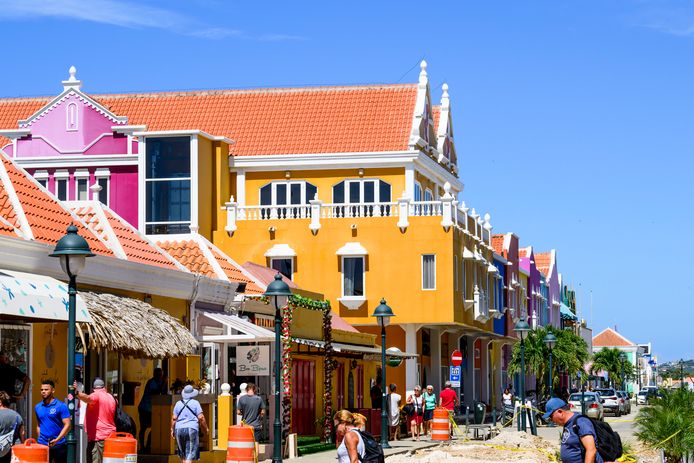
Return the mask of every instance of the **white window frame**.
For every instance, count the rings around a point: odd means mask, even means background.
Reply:
[[[271,258],[270,259],[270,268],[274,268],[273,264],[275,260],[289,260],[290,262],[290,275],[287,277],[291,280],[293,280],[294,266],[295,268],[294,261],[294,257],[292,256],[276,256]]]
[[[48,190],[49,175],[47,170],[39,170],[34,172],[33,176],[36,181],[40,184],[47,190]],[[44,184],[45,181],[45,186]]]
[[[99,180],[106,180],[106,201],[107,199],[106,206],[110,206],[111,202],[110,191],[110,178],[111,174],[109,168],[101,168],[96,170],[94,175],[96,184],[99,184]]]
[[[433,201],[434,199],[433,191],[431,189],[427,188],[426,189],[424,192],[424,201]]]
[[[416,181],[415,183],[414,192],[414,196],[413,200],[416,201],[422,201],[423,195],[423,191],[422,186],[420,182]]]
[[[434,253],[421,254],[420,265],[422,266],[420,267],[421,271],[421,289],[424,291],[435,291],[437,286],[436,263],[436,254]],[[429,288],[425,288],[425,280],[424,265],[424,261],[426,256],[433,256],[433,264],[434,269],[433,280],[433,287]]]
[[[68,171],[62,169],[54,171],[54,193],[57,198],[62,201],[67,201],[69,198],[69,184],[70,176]],[[65,189],[65,198],[59,198],[59,184],[64,181]]]
[[[89,186],[89,171],[85,169],[79,169],[74,172],[74,200],[80,200],[79,195],[79,185],[82,181],[86,183],[86,187],[85,191],[87,197],[82,200],[90,200],[89,193],[90,193]]]
[[[66,119],[66,131],[73,132],[79,130],[79,108],[76,102],[73,101],[67,104],[65,111]],[[71,113],[71,108],[74,108],[74,113],[71,115],[74,115],[74,124],[72,128],[70,119]]]
[[[341,275],[341,298],[346,299],[354,298],[355,299],[365,299],[367,294],[366,281],[366,256],[362,255],[345,255],[341,257],[341,269],[342,267]],[[361,259],[362,261],[362,280],[363,294],[362,296],[352,295],[345,295],[345,259],[352,259],[350,258]]]
[[[269,184],[271,187],[271,204],[266,206],[294,206],[307,205],[314,198],[308,198],[306,194],[306,187],[309,182],[312,186],[316,187],[316,191],[318,191],[318,187],[312,183],[305,180],[287,180],[285,181],[273,181],[262,186],[258,190],[258,204],[262,206],[262,189]],[[301,184],[301,195],[303,202],[296,204],[291,203],[291,184]],[[286,197],[288,202],[284,204],[277,204],[277,185],[286,185]]]
[[[391,199],[387,202],[392,202],[393,197],[392,184],[379,178],[361,178],[359,179],[346,179],[336,183],[331,187],[332,201],[335,205],[336,204],[334,196],[334,187],[340,183],[344,183],[344,203],[340,204],[375,204],[387,201],[381,201],[380,194],[380,182],[383,182],[391,187]],[[374,193],[374,201],[367,203],[364,200],[364,184],[367,182],[375,182]],[[359,190],[359,194],[360,198],[358,203],[353,203],[349,202],[349,185],[352,183],[357,183],[360,185]]]

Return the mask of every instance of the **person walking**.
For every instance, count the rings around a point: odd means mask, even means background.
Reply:
[[[510,414],[512,418],[514,413],[513,395],[510,389],[507,387],[504,391],[502,395],[502,426],[505,426],[507,421],[506,417]]]
[[[359,463],[365,455],[366,451],[365,445],[359,429],[356,425],[352,413],[346,410],[340,410],[334,416],[334,423],[337,434],[344,437],[339,445],[337,449],[337,457],[338,463]]]
[[[451,422],[455,414],[455,408],[458,404],[459,400],[456,392],[452,388],[450,381],[445,381],[444,385],[444,389],[441,391],[439,399],[439,406],[448,410],[449,416],[449,433],[453,432],[452,431],[451,426]]]
[[[21,443],[24,439],[24,425],[21,417],[17,412],[10,408],[11,403],[11,399],[8,393],[4,391],[0,391],[0,463],[10,463],[12,459],[12,453],[11,448],[13,444]]]
[[[563,426],[563,432],[561,438],[561,447],[560,451],[562,463],[605,463],[597,451],[596,443],[597,437],[595,429],[592,423],[589,419],[577,419],[583,416],[579,413],[571,412],[568,404],[560,398],[552,398],[547,403],[545,409],[546,413],[542,416],[545,421],[550,420],[556,424]]]
[[[186,385],[181,392],[181,399],[174,406],[171,422],[171,436],[176,440],[177,451],[182,463],[189,463],[193,461],[199,460],[199,440],[201,433],[205,435],[208,431],[207,424],[200,403],[194,398],[198,396],[198,391],[191,385]]]
[[[139,433],[139,438],[140,448],[147,453],[150,447],[151,435],[150,431],[150,438],[145,441],[146,431],[151,428],[152,418],[152,397],[158,395],[163,395],[167,394],[166,385],[167,387],[162,368],[155,368],[153,371],[153,377],[148,380],[145,385],[142,397],[138,406],[139,424],[140,428]]]
[[[407,398],[406,403],[413,405],[413,413],[409,418],[413,441],[420,441],[420,427],[423,423],[424,405],[424,401],[421,392],[421,387],[418,385],[414,387],[414,393]]]
[[[102,463],[103,459],[104,442],[112,433],[116,432],[115,417],[116,407],[116,403],[115,399],[106,389],[104,381],[100,378],[96,378],[93,382],[93,392],[88,395],[83,392],[79,392],[77,388],[77,383],[74,384],[74,390],[77,391],[77,398],[87,404],[85,420],[85,428],[87,435],[88,442],[87,449],[87,463]]]
[[[237,414],[241,416],[242,421],[246,424],[253,427],[254,433],[255,441],[259,442],[261,437],[263,418],[265,414],[266,405],[264,401],[257,393],[257,386],[253,383],[247,383],[246,393],[247,394],[240,398],[238,403]]]
[[[433,413],[437,403],[435,394],[434,389],[432,385],[428,385],[423,395],[424,403],[424,416],[423,414],[424,428],[425,436],[431,437],[431,428],[433,417]]]
[[[49,379],[43,379],[41,385],[40,392],[42,399],[35,407],[35,412],[37,419],[37,425],[38,443],[49,447],[49,459],[50,463],[67,463],[67,445],[65,437],[71,428],[71,419],[69,409],[65,403],[54,398],[55,389],[55,385],[53,381]]]
[[[382,395],[383,393],[381,385],[382,385],[382,379],[379,375],[375,381],[374,385],[370,388],[370,396],[372,405],[372,409],[380,409],[382,406]]]
[[[31,382],[30,378],[26,374],[16,367],[9,364],[9,360],[6,352],[0,350],[0,391],[4,391],[10,396],[11,403],[15,403],[25,397]],[[22,383],[22,387],[18,395],[16,392],[15,385],[21,381]]]
[[[388,399],[387,403],[389,408],[388,412],[389,414],[389,423],[391,439],[398,440],[400,423],[400,413],[401,395],[396,392],[397,388],[395,383],[389,385],[390,392],[388,395]]]

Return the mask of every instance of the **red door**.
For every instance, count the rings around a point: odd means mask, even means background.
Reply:
[[[337,382],[336,387],[337,395],[336,393],[337,404],[336,409],[340,410],[344,408],[345,390],[345,371],[344,364],[340,362],[338,365],[336,377]]]
[[[302,435],[315,435],[315,361],[297,359],[292,361],[292,366],[293,370],[292,377],[294,384],[292,403],[292,432]]]

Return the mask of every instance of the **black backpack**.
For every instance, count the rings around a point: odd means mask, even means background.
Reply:
[[[578,419],[583,418],[588,419],[594,427],[597,438],[596,447],[598,452],[604,461],[615,461],[622,456],[623,452],[621,439],[619,434],[613,430],[609,424],[603,421],[599,421],[584,415],[579,415],[573,426],[574,433],[579,437],[579,443],[580,441],[580,437],[578,433]]]
[[[385,463],[385,459],[383,450],[379,442],[368,432],[359,430],[358,432],[361,436],[364,443],[365,453],[363,457],[359,454],[359,461],[363,463]]]

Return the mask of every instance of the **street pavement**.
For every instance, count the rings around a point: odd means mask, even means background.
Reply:
[[[412,439],[403,439],[405,440],[390,441],[391,449],[384,449],[384,453],[386,457],[399,454],[407,453],[411,451],[424,449],[440,445],[440,443],[427,440],[417,441],[412,441]],[[299,463],[323,463],[333,461],[336,459],[336,450],[321,452],[302,456],[293,460]],[[265,460],[265,463],[272,461],[270,460]]]
[[[632,412],[628,415],[623,415],[619,417],[608,415],[605,416],[605,422],[609,423],[613,430],[619,433],[622,441],[633,441],[634,439],[635,426],[634,419],[639,409],[640,408],[632,404]],[[562,431],[562,427],[549,427],[543,426],[538,428],[538,435],[549,440],[559,439]]]

